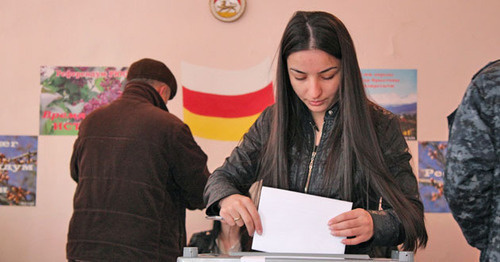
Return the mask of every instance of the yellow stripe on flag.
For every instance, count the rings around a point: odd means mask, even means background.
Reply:
[[[190,128],[193,134],[193,135],[209,139],[231,141],[239,141],[255,121],[261,113],[245,117],[233,118],[212,117],[195,114],[184,108],[184,121]]]

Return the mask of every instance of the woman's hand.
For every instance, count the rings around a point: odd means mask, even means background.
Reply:
[[[223,222],[224,222],[231,226],[237,225],[237,226],[241,227],[245,225],[250,236],[253,236],[255,230],[260,236],[262,233],[262,226],[259,214],[252,200],[248,197],[241,195],[237,194],[233,194],[223,199],[219,202],[220,208],[220,215],[224,218]]]
[[[371,215],[364,209],[359,208],[341,214],[329,220],[328,224],[332,235],[336,236],[347,237],[354,237],[352,238],[347,238],[342,240],[342,243],[346,245],[356,245],[367,241],[372,238],[373,234],[373,221]]]

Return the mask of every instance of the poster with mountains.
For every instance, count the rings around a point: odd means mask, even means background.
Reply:
[[[417,69],[363,69],[362,74],[363,80],[368,97],[373,101],[395,114],[399,116],[401,127],[403,134],[407,140],[417,140]]]

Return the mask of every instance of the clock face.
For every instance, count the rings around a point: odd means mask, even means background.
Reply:
[[[236,20],[241,17],[245,9],[246,5],[246,0],[209,0],[209,3],[212,14],[218,19],[225,22],[231,22]]]

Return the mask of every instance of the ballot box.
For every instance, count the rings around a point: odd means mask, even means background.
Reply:
[[[288,253],[275,253],[253,252],[244,252],[232,253],[229,255],[220,255],[220,256],[208,254],[197,254],[197,248],[185,248],[184,251],[183,256],[178,258],[176,262],[312,262],[325,262],[329,261],[336,262],[336,261],[353,262],[381,261],[388,262],[414,262],[414,257],[413,252],[393,251],[392,254],[392,258],[371,258],[367,255],[347,254],[310,254]]]

